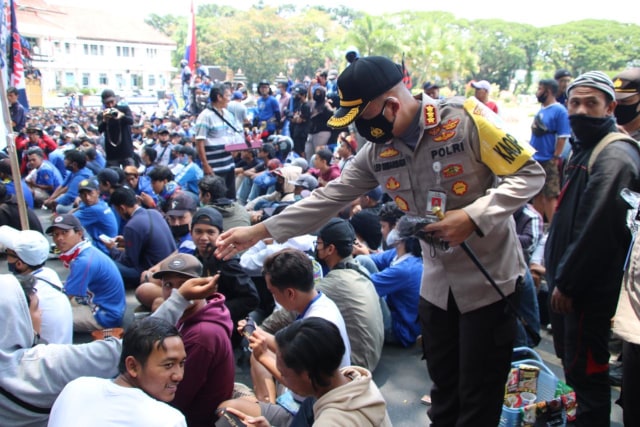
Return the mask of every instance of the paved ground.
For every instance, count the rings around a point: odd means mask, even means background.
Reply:
[[[420,350],[417,346],[406,349],[388,346],[384,348],[381,360],[374,374],[374,378],[386,399],[391,419],[395,427],[413,427],[421,425],[427,425],[428,421],[426,414],[427,406],[420,403],[421,397],[429,392],[432,383],[428,375]],[[559,361],[553,353],[552,341],[549,333],[543,330],[541,343],[537,350],[547,364],[559,378],[563,378]],[[250,378],[247,365],[242,362],[242,353],[237,353],[238,362],[236,377],[237,381],[250,384]],[[621,409],[615,403],[612,407],[611,419],[613,427],[622,427],[622,421]],[[138,307],[132,291],[127,291],[128,318],[133,319],[133,311]],[[58,259],[52,259],[46,264],[58,272],[62,278],[66,277],[67,272]],[[49,212],[38,211],[45,230],[49,223]],[[0,259],[0,273],[7,273],[6,259],[3,255]],[[619,396],[619,388],[612,387],[613,402]],[[76,341],[86,341],[87,336],[78,336]]]

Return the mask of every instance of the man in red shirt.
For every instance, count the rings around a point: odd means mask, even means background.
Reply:
[[[471,86],[475,89],[475,97],[484,104],[497,114],[498,114],[498,108],[497,104],[489,100],[489,94],[491,90],[491,84],[486,80],[481,80],[476,82],[471,82]]]

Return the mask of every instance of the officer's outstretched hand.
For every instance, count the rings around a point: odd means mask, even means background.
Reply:
[[[220,259],[227,260],[239,252],[243,251],[251,247],[261,240],[271,236],[262,222],[249,227],[239,227],[233,228],[225,232],[218,237],[216,244],[215,256]]]

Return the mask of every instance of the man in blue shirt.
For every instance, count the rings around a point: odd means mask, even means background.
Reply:
[[[552,79],[542,79],[539,84],[536,96],[542,107],[536,115],[532,127],[532,133],[530,144],[537,150],[533,157],[543,166],[546,176],[544,187],[539,194],[535,196],[533,203],[535,209],[550,223],[555,212],[560,191],[560,183],[559,168],[565,143],[571,134],[571,129],[566,108],[556,100],[556,94],[558,90],[558,83]]]
[[[174,146],[174,152],[178,162],[183,166],[175,175],[175,181],[183,190],[191,192],[195,197],[199,192],[198,183],[204,175],[202,169],[193,161],[197,154],[195,150],[191,147],[178,145],[179,146]]]
[[[64,290],[70,299],[73,313],[74,331],[87,332],[106,328],[121,327],[126,307],[125,292],[122,279],[113,261],[99,250],[92,246],[90,241],[85,240],[81,224],[77,218],[71,214],[63,214],[55,216],[51,226],[47,228],[46,233],[52,235],[53,240],[61,254],[60,259],[69,270],[69,274],[65,283]]]
[[[7,196],[16,195],[15,184],[12,178],[12,171],[11,164],[9,159],[2,159],[0,162],[0,180],[5,186]],[[27,206],[32,209],[34,208],[34,200],[32,192],[27,184],[24,179],[21,179],[21,183],[25,202]]]
[[[44,152],[38,147],[32,147],[27,152],[27,161],[28,167],[31,171],[25,180],[32,190],[34,197],[35,206],[41,206],[44,201],[62,184],[63,179],[59,171],[52,163],[45,159]]]
[[[158,203],[158,199],[153,190],[150,178],[145,175],[141,175],[138,169],[132,165],[124,167],[124,172],[126,180],[130,188],[133,189],[137,196],[143,207],[148,208],[155,208]]]
[[[90,170],[86,168],[86,154],[82,151],[74,149],[65,152],[65,156],[64,160],[66,169],[70,172],[63,182],[43,204],[50,209],[55,209],[57,213],[68,213],[73,207],[79,194],[78,190],[80,182],[93,176]]]
[[[120,272],[127,287],[135,287],[140,284],[141,273],[157,264],[176,250],[176,246],[169,226],[160,212],[154,209],[145,209],[140,206],[133,190],[127,187],[122,187],[115,190],[111,196],[110,202],[122,218],[127,221],[121,236],[116,236],[113,242],[109,242],[105,244],[110,250],[110,257],[116,261],[117,268]],[[121,251],[118,247],[125,248]]]
[[[14,132],[22,132],[25,126],[26,122],[26,113],[24,108],[18,101],[19,92],[16,87],[10,86],[7,90],[7,99],[9,106],[12,128]]]
[[[257,100],[257,113],[254,119],[254,124],[262,129],[264,125],[269,135],[275,133],[277,127],[280,122],[280,108],[278,102],[272,94],[269,82],[266,80],[260,80],[258,87],[258,91],[260,96]]]
[[[94,245],[104,253],[109,255],[109,250],[100,238],[101,234],[113,239],[118,233],[118,223],[114,214],[110,207],[101,199],[97,181],[94,179],[85,179],[80,182],[79,187],[79,194],[82,201],[77,210],[73,212],[74,216],[78,219],[92,240]]]
[[[387,235],[386,242],[389,249],[383,252],[369,255],[377,270],[370,277],[381,300],[381,304],[385,333],[385,343],[399,344],[405,347],[413,345],[421,332],[418,320],[418,307],[421,277],[423,269],[420,244],[417,238],[412,236],[412,225],[404,215],[398,221],[395,227]]]

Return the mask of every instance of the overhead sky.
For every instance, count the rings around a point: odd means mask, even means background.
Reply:
[[[405,10],[424,11],[440,10],[450,12],[459,18],[474,19],[486,19],[493,18],[539,26],[545,26],[585,19],[600,19],[640,24],[640,14],[629,13],[629,9],[602,4],[597,7],[590,7],[585,3],[551,0],[538,0],[534,2],[515,2],[511,0],[449,0],[433,2],[422,0],[410,0],[398,3],[389,1],[355,0],[305,0],[305,4],[321,4],[327,7],[346,5],[353,10],[362,10],[374,15]],[[110,0],[106,2],[88,2],[84,0],[49,0],[50,3],[62,3],[80,5],[84,7],[107,7],[120,13],[138,13],[146,15],[151,13],[185,15],[189,12],[190,0]],[[212,3],[232,6],[239,9],[246,9],[258,2],[254,0],[194,0],[195,6]],[[300,4],[300,0],[263,0],[264,5]]]

